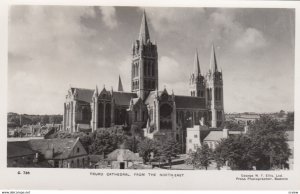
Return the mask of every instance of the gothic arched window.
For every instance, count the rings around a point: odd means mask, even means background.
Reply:
[[[191,127],[192,125],[192,117],[190,112],[188,110],[185,117],[185,121],[187,125],[187,127]]]
[[[171,117],[172,109],[172,107],[168,104],[163,104],[160,108],[160,112],[161,116],[166,118],[167,117]]]
[[[114,115],[115,119],[115,122],[118,126],[120,124],[119,120],[120,116],[119,110],[117,109],[115,109],[115,117]]]
[[[103,127],[103,121],[104,111],[104,107],[103,103],[99,103],[98,106],[98,127]]]
[[[155,65],[154,64],[156,63],[152,62],[152,76],[155,76]]]
[[[109,103],[107,103],[105,109],[105,127],[110,127],[111,121],[111,104]]]
[[[89,122],[91,119],[91,112],[89,108],[87,107],[83,107],[82,112],[82,120],[85,122]]]
[[[151,70],[152,66],[150,61],[148,61],[148,76],[151,76],[151,72],[153,72]]]

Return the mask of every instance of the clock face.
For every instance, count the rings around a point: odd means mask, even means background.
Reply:
[[[171,115],[172,111],[172,107],[171,106],[167,104],[163,104],[160,108],[160,115],[163,117],[169,117]]]

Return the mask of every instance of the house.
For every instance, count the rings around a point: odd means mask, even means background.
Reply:
[[[38,152],[33,150],[29,147],[28,142],[24,141],[18,141],[14,142],[8,142],[7,145],[7,167],[33,167],[34,165],[34,161],[36,158],[38,154]]]
[[[32,149],[37,151],[42,155],[38,159],[39,161],[46,160],[52,167],[57,168],[85,168],[89,166],[88,158],[88,154],[87,152],[79,140],[79,138],[75,139],[76,138],[68,138],[66,139],[39,139],[29,140],[29,144]]]
[[[202,124],[205,123],[200,121],[200,125],[196,125],[192,128],[187,128],[187,132],[186,147],[187,148],[186,153],[193,152],[194,152],[199,148],[205,143],[213,150],[215,149],[217,145],[221,140],[221,139],[225,139],[233,135],[240,135],[246,133],[248,129],[248,126],[245,126],[245,130],[243,131],[230,131],[229,129],[223,128],[225,129],[215,128],[209,128],[206,126]]]
[[[203,132],[208,131],[208,127],[206,126],[200,125],[196,125],[192,128],[187,128],[187,132],[186,143],[187,141],[186,149],[186,153],[193,152],[194,152],[199,148],[201,147],[201,136],[203,136]]]
[[[228,129],[225,129],[217,131],[212,131],[204,138],[203,143],[206,143],[209,147],[210,148],[213,150],[215,149],[217,145],[221,140],[221,139],[225,139],[228,138],[229,132],[228,134]]]
[[[134,153],[128,149],[117,149],[107,155],[107,158],[105,159],[108,163],[109,166],[114,169],[126,169],[132,166],[137,164],[141,164],[143,161],[143,160],[139,155],[138,153]]]
[[[8,147],[7,158],[9,167],[34,167],[75,168],[85,168],[89,167],[89,161],[87,152],[79,140],[79,139],[70,138],[68,139],[27,139],[16,141],[8,141]]]

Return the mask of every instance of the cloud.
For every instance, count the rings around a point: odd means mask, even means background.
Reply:
[[[254,28],[247,28],[235,43],[235,47],[238,49],[243,49],[249,51],[250,51],[263,47],[267,45],[267,42],[262,34],[263,33]]]
[[[199,22],[201,20],[201,16],[204,12],[203,8],[192,9],[194,8],[158,8],[160,9],[154,8],[148,8],[146,9],[147,15],[152,18],[149,20],[156,32],[162,35],[166,35],[169,33],[180,32],[185,29],[183,28],[178,28],[178,26],[186,25],[187,24],[196,18],[199,18]],[[189,30],[185,32],[189,34]],[[143,9],[145,8],[140,8]]]
[[[132,40],[137,38],[142,11],[135,7],[117,8],[105,8],[77,6],[12,6],[9,13],[8,62],[8,111],[12,111],[24,113],[62,113],[66,92],[70,84],[75,87],[89,88],[94,89],[97,83],[99,91],[105,83],[107,89],[117,88],[118,77],[120,73],[125,91],[130,91],[131,69],[131,57],[130,52]],[[211,43],[213,40],[217,49],[217,56],[219,65],[223,70],[224,79],[225,111],[267,110],[282,109],[281,106],[286,106],[289,110],[293,110],[294,82],[294,47],[290,45],[290,40],[295,38],[290,36],[291,26],[279,25],[273,19],[278,18],[284,22],[289,20],[284,15],[280,14],[283,10],[277,9],[268,10],[264,9],[174,8],[146,8],[151,36],[158,43],[159,67],[159,90],[164,89],[164,84],[169,91],[174,90],[175,94],[188,95],[189,76],[193,68],[194,50],[198,48],[201,67],[201,72],[205,72],[209,64]],[[264,106],[265,100],[272,99],[268,106]],[[274,84],[278,90],[269,87]],[[247,104],[255,104],[255,106],[247,106]],[[121,28],[117,30],[110,30],[114,28]],[[260,98],[261,94],[267,98]]]
[[[180,80],[184,77],[184,68],[175,60],[174,59],[167,56],[161,56],[158,62],[159,64],[159,77],[161,81],[166,82],[176,82]]]
[[[105,24],[111,29],[115,28],[116,26],[117,28],[118,23],[116,19],[116,9],[114,7],[110,7],[104,6],[99,8],[101,11],[102,15],[102,19]]]
[[[174,89],[174,92],[178,94],[182,94],[183,93],[188,94],[187,88],[188,84],[188,77],[187,77],[189,74],[187,70],[184,65],[180,65],[176,60],[167,56],[162,56],[159,60],[158,62],[159,66],[159,71],[160,89],[163,89],[166,85],[166,88],[170,89]]]
[[[15,54],[22,54],[26,53],[30,58],[30,55],[52,55],[53,52],[57,54],[62,53],[59,51],[65,49],[65,50],[74,52],[77,43],[74,40],[92,35],[95,32],[81,25],[81,17],[94,17],[95,15],[93,8],[87,7],[81,7],[75,8],[67,7],[45,6],[32,6],[28,7],[24,6],[13,6],[10,11],[9,32],[9,51]],[[40,46],[44,44],[44,47]]]
[[[211,29],[212,33],[210,35],[214,41],[217,41],[225,43],[231,42],[233,48],[240,52],[250,52],[263,47],[267,45],[267,42],[262,32],[255,28],[251,27],[244,27],[241,23],[237,21],[237,16],[235,11],[233,10],[222,9],[214,12],[210,14],[210,19],[212,23],[212,27]]]
[[[118,68],[118,72],[121,77],[122,82],[124,91],[130,91],[131,89],[131,59],[128,55],[128,57],[124,59],[120,62],[120,64]]]

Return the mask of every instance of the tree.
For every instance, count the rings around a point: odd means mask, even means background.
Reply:
[[[294,112],[289,112],[287,115],[287,117],[286,122],[285,122],[287,126],[287,130],[294,130]]]
[[[261,170],[267,170],[275,168],[281,168],[286,165],[289,157],[291,153],[288,147],[287,141],[284,128],[278,121],[268,116],[263,116],[257,120],[249,126],[249,131],[246,135],[232,136],[226,139],[221,140],[221,141],[214,151],[215,159],[219,167],[225,164],[227,160],[231,169],[242,170],[247,170],[252,168],[252,166],[256,166],[256,169]]]
[[[225,127],[230,130],[233,131],[242,131],[244,130],[244,126],[233,121],[225,121]]]
[[[152,153],[153,153],[157,151],[156,141],[155,143],[152,139],[146,138],[144,138],[138,145],[138,151],[140,155],[143,159],[143,161],[145,164],[150,161],[151,152]]]
[[[108,128],[109,129],[101,129],[94,132],[96,134],[92,135],[94,138],[94,139],[93,143],[89,146],[90,153],[93,154],[102,154],[106,155],[115,150],[116,149],[118,149],[120,145],[122,145],[124,142],[124,135],[121,131]]]
[[[222,139],[214,151],[214,158],[217,164],[218,169],[219,168],[224,165],[227,160],[231,169],[236,170],[247,170],[252,169],[253,157],[253,155],[251,147],[251,142],[250,138],[244,135],[240,135],[236,136],[230,136],[230,137],[226,139]]]
[[[287,138],[285,134],[285,130],[280,123],[276,120],[268,116],[264,116],[257,120],[252,124],[250,125],[249,136],[252,141],[251,145],[254,152],[255,162],[255,166],[257,166],[257,169],[265,170],[275,168],[281,168],[287,164],[288,159],[291,154],[290,150],[287,143]]]
[[[138,146],[140,142],[141,142],[140,137],[136,136],[124,135],[124,140],[123,138],[124,144],[124,148],[128,149],[135,153],[139,152],[138,151]]]
[[[49,123],[49,116],[48,115],[44,115],[42,116],[41,117],[41,123],[45,124]]]
[[[49,123],[60,124],[62,122],[63,118],[61,115],[50,115],[49,118]]]
[[[170,168],[172,167],[172,159],[176,157],[177,157],[180,152],[180,146],[178,142],[172,137],[168,137],[166,140],[159,143],[158,152],[158,156],[159,156],[168,160]]]
[[[195,151],[197,152],[192,152],[189,154],[189,158],[187,160],[187,164],[189,164],[193,165],[194,168],[199,169],[205,168],[207,171],[208,166],[211,164],[212,156],[212,151],[206,143],[204,143],[201,148],[199,148]]]

